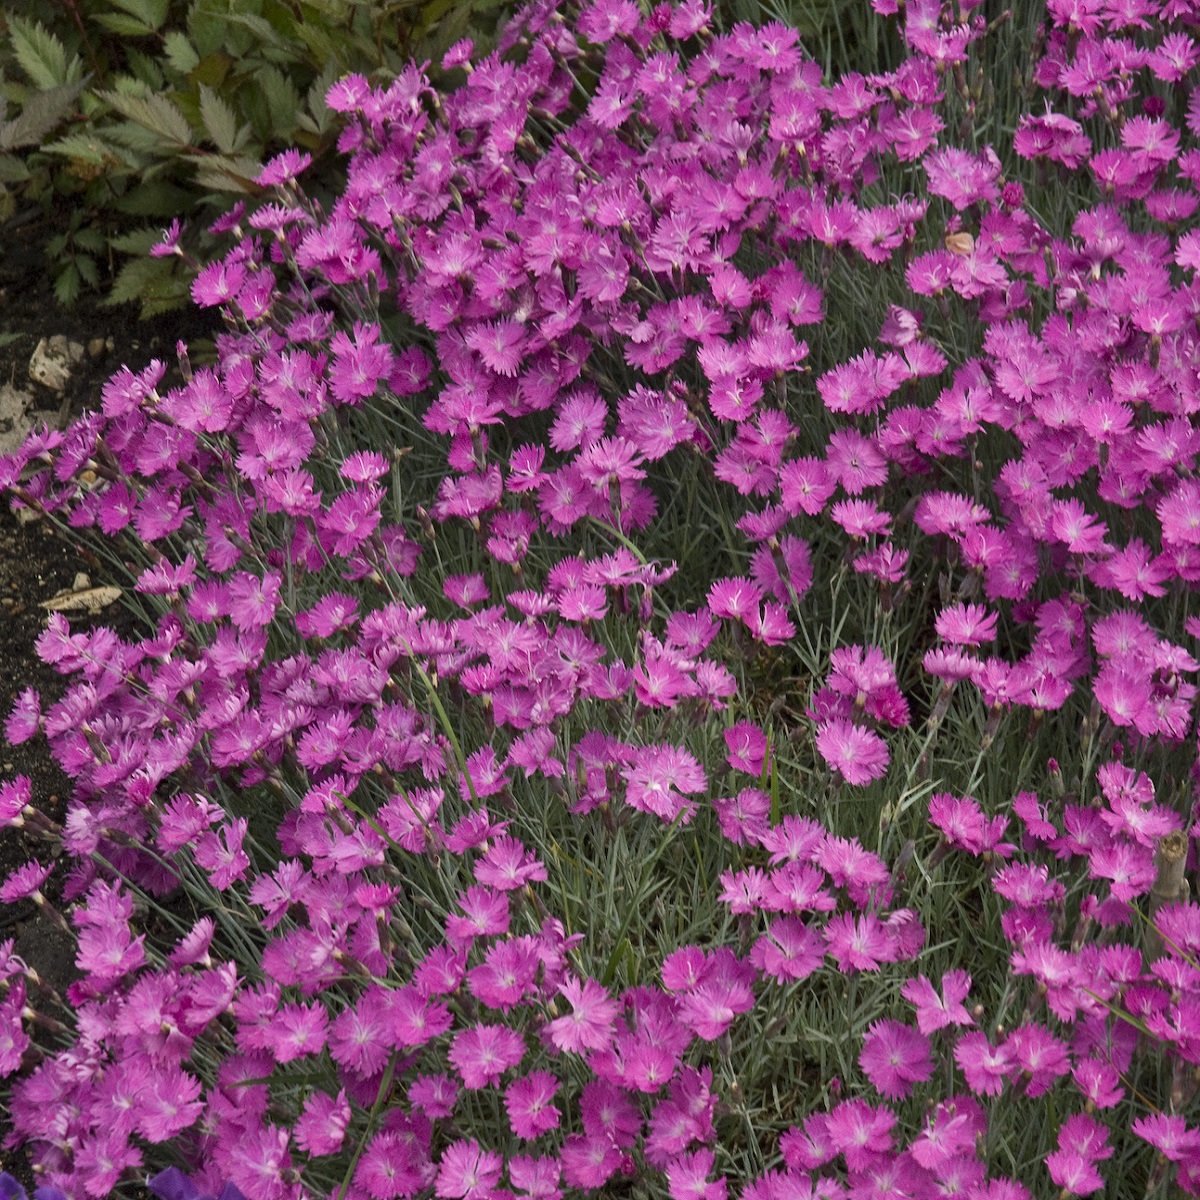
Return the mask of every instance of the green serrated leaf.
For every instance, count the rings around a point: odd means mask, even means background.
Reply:
[[[122,266],[108,296],[101,303],[105,308],[132,302],[140,303],[143,318],[181,306],[188,298],[187,282],[176,273],[173,260],[144,257],[131,258]]]
[[[202,60],[218,53],[222,46],[225,35],[224,21],[219,15],[211,11],[202,2],[194,3],[187,17],[187,31]]]
[[[234,154],[238,148],[238,131],[236,115],[226,102],[211,88],[201,83],[199,91],[200,95],[200,111],[205,130],[222,154]]]
[[[269,21],[253,13],[231,10],[222,16],[230,27],[235,28],[240,27],[264,45],[277,46],[282,46],[283,42]]]
[[[143,228],[112,237],[108,240],[108,245],[119,252],[141,256],[148,254],[149,250],[161,240],[161,231],[149,228]]]
[[[98,166],[107,166],[115,164],[133,165],[121,149],[117,146],[94,133],[78,133],[65,136],[45,147],[45,151],[51,154],[78,160]]]
[[[18,184],[27,182],[31,177],[30,173],[22,159],[14,155],[5,154],[0,156],[0,185],[7,184]],[[6,219],[2,214],[0,220]]]
[[[94,253],[102,253],[107,243],[103,235],[95,227],[88,226],[76,230],[73,235],[73,241],[76,246]]]
[[[110,292],[103,302],[106,307],[140,300],[145,288],[151,284],[158,272],[160,260],[140,257],[131,260],[122,266]]]
[[[240,194],[252,194],[257,190],[253,180],[261,169],[260,164],[243,156],[220,158],[214,156],[202,159],[192,158],[197,164],[195,179],[202,187],[215,191]]]
[[[184,148],[192,144],[191,130],[186,119],[179,109],[164,96],[149,94],[140,97],[115,91],[100,91],[99,95],[121,114],[170,143]]]
[[[267,103],[271,122],[271,131],[276,138],[286,139],[295,128],[301,107],[300,96],[290,79],[274,66],[265,66],[255,73],[255,80],[261,89]]]
[[[157,134],[132,121],[124,121],[107,127],[106,131],[110,138],[124,148],[126,160],[144,165],[162,156],[164,149],[163,139]]]
[[[157,59],[131,46],[126,46],[126,55],[136,78],[148,88],[151,93],[162,91],[165,85],[165,81],[162,70]]]
[[[99,287],[99,271],[95,260],[88,255],[77,255],[74,260],[74,264],[83,281],[93,288]]]
[[[152,31],[157,29],[165,22],[169,8],[169,0],[112,0],[112,2],[129,14],[150,27]]]
[[[39,22],[31,21],[12,15],[7,18],[9,34],[18,63],[33,83],[40,88],[49,89],[80,81],[82,71],[77,55],[68,64],[64,45],[54,34],[46,30]]]
[[[11,121],[0,121],[0,151],[8,150],[41,144],[49,133],[72,111],[77,96],[83,85],[79,82],[59,86],[34,93],[17,116]]]
[[[204,83],[216,89],[220,88],[224,83],[234,62],[230,57],[224,54],[210,54],[201,59],[191,73],[191,77],[198,83]]]
[[[308,109],[312,116],[315,132],[322,135],[332,126],[334,115],[325,103],[325,97],[339,75],[337,64],[327,58],[321,74],[310,87],[307,96]]]
[[[187,210],[195,200],[192,194],[163,179],[146,180],[134,187],[112,206],[119,212],[137,216],[163,218],[174,217]]]
[[[184,32],[174,29],[164,37],[164,54],[169,64],[182,75],[188,75],[200,62],[200,56]]]
[[[310,57],[317,61],[335,64],[340,72],[347,65],[343,50],[336,46],[326,30],[318,25],[301,22],[297,25],[296,34],[304,42]]]
[[[154,29],[142,20],[127,14],[120,13],[98,14],[94,20],[105,28],[123,37],[145,37],[154,33]]]
[[[296,38],[296,18],[286,5],[268,0],[264,8],[264,17],[280,37],[287,43],[293,43]]]
[[[81,288],[81,276],[74,263],[69,263],[55,276],[53,287],[54,292],[60,304],[64,307],[69,308],[73,306],[79,295]]]

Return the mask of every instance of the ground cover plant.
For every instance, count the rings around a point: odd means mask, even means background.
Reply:
[[[51,224],[46,246],[56,297],[70,307],[84,289],[100,290],[110,303],[137,302],[145,316],[187,303],[191,273],[183,260],[147,257],[161,225],[176,217],[190,219],[189,249],[202,256],[212,248],[206,225],[243,195],[256,193],[253,177],[265,156],[293,144],[312,152],[319,163],[309,185],[337,186],[336,130],[322,98],[332,81],[349,70],[388,76],[413,54],[423,57],[469,33],[480,39],[491,37],[504,6],[488,0],[449,6],[394,5],[361,0],[316,0],[288,4],[259,0],[68,0],[58,6],[11,0],[0,14],[0,224],[26,231],[32,222]]]
[[[0,1054],[15,1132],[48,1183],[73,1196],[102,1196],[167,1167],[166,1200],[208,1195],[554,1199],[568,1191],[699,1200],[905,1196],[1154,1195],[1200,1190],[1200,907],[1192,901],[1200,509],[1196,289],[1198,152],[1191,8],[1175,3],[1049,5],[1016,127],[1002,140],[980,68],[1013,33],[1011,18],[959,4],[876,5],[899,62],[883,74],[824,76],[788,26],[713,28],[705,5],[528,7],[488,57],[456,44],[440,66],[462,84],[439,94],[415,64],[383,88],[351,75],[332,87],[348,184],[331,207],[305,194],[306,154],[289,150],[256,177],[272,198],[220,222],[230,248],[196,277],[194,300],[226,314],[216,365],[119,372],[75,427],[34,437],[0,469],[7,491],[105,553],[147,621],[141,642],[51,617],[39,649],[72,682],[56,704],[27,692],[6,722],[10,740],[46,736],[76,791],[61,828],[37,812],[25,779],[0,784],[2,817],[45,838],[46,853],[0,884],[4,901],[32,898],[77,938],[79,978],[60,996],[5,948]],[[72,864],[61,905],[41,894],[56,851]]]

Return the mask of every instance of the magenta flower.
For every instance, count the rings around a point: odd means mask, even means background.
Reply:
[[[1153,1146],[1169,1160],[1176,1162],[1194,1158],[1200,1151],[1200,1130],[1187,1127],[1184,1117],[1172,1114],[1158,1113],[1138,1118],[1132,1123],[1132,1130],[1139,1137]]]
[[[375,1134],[364,1152],[354,1173],[354,1180],[374,1200],[398,1200],[424,1192],[433,1181],[435,1169],[428,1159],[426,1151],[414,1138],[388,1130]]]
[[[558,989],[572,1007],[572,1013],[555,1019],[548,1024],[547,1033],[552,1043],[557,1049],[581,1053],[585,1050],[604,1050],[610,1044],[619,1007],[604,988],[592,978],[581,983],[569,977]]]
[[[761,589],[748,579],[734,577],[715,581],[708,592],[708,607],[714,616],[748,622],[754,619],[758,612],[762,597]]]
[[[936,619],[935,626],[939,637],[954,644],[976,646],[995,639],[998,615],[987,610],[984,605],[960,604],[941,611]]]
[[[523,1156],[515,1156],[508,1159],[507,1165],[510,1183],[518,1195],[525,1196],[532,1200],[559,1200],[562,1194],[559,1186],[562,1169],[561,1163],[554,1157],[534,1158]]]
[[[984,1032],[976,1032],[960,1036],[955,1046],[954,1057],[963,1073],[969,1088],[977,1095],[999,1095],[1003,1089],[1004,1081],[1013,1073],[1012,1050],[1006,1045],[993,1048]]]
[[[843,973],[854,970],[877,971],[882,963],[896,960],[897,948],[887,929],[872,912],[856,914],[846,913],[832,918],[822,931],[828,947],[828,952]]]
[[[395,1043],[387,993],[380,988],[372,988],[361,994],[353,1007],[343,1010],[330,1025],[328,1031],[328,1049],[333,1060],[364,1079],[382,1069]]]
[[[765,792],[755,788],[746,788],[731,798],[714,799],[713,803],[717,813],[723,835],[735,845],[759,844],[769,828],[770,798]]]
[[[564,1179],[569,1187],[584,1190],[599,1189],[615,1174],[622,1164],[622,1154],[608,1137],[573,1134],[566,1139],[560,1151]]]
[[[450,1144],[443,1153],[434,1184],[434,1195],[451,1200],[488,1200],[493,1195],[502,1171],[503,1161],[499,1153],[483,1150],[474,1139],[461,1139]]]
[[[468,989],[482,1004],[508,1012],[526,996],[536,990],[534,980],[541,964],[536,939],[520,937],[494,943],[487,949],[484,961],[467,972]]]
[[[940,996],[926,977],[921,975],[905,982],[900,993],[915,1007],[918,1026],[922,1034],[929,1035],[939,1029],[954,1025],[965,1026],[974,1024],[974,1019],[962,1003],[969,993],[972,977],[965,971],[953,970],[942,976],[942,992]]]
[[[106,1130],[80,1141],[74,1150],[74,1169],[81,1175],[86,1195],[102,1196],[109,1194],[127,1170],[141,1166],[143,1162],[142,1152],[138,1147],[129,1144],[127,1137],[111,1130]],[[43,1190],[39,1188],[35,1190],[35,1198]]]
[[[703,979],[695,989],[680,996],[680,1020],[704,1041],[715,1041],[728,1029],[737,1015],[749,1011],[754,1005],[752,986],[756,974],[750,964],[740,961],[730,950],[717,950],[710,956]]]
[[[857,1171],[869,1169],[879,1157],[891,1153],[893,1145],[891,1131],[896,1121],[896,1115],[886,1107],[875,1108],[860,1100],[849,1100],[841,1103],[828,1115],[826,1129],[828,1140],[835,1152],[843,1156],[848,1170]]]
[[[879,1093],[889,1100],[906,1099],[911,1093],[913,1083],[928,1081],[933,1075],[934,1067],[928,1038],[920,1032],[896,1021],[887,1020],[875,1022],[870,1028],[858,1060],[864,1072]]]
[[[885,863],[878,856],[866,850],[856,838],[840,838],[827,833],[813,855],[814,862],[827,873],[835,886],[844,888],[855,905],[863,909],[874,902],[885,902],[890,895],[890,873]]]
[[[393,1022],[393,1032],[397,1045],[403,1047],[415,1047],[423,1045],[447,1032],[452,1024],[452,1018],[449,1010],[445,1004],[431,1002],[415,988],[402,988],[393,991],[391,1007]]]
[[[1077,1089],[1086,1100],[1098,1109],[1106,1109],[1114,1107],[1125,1096],[1125,1090],[1120,1081],[1120,1076],[1112,1063],[1099,1058],[1085,1058],[1076,1062],[1072,1074]]]
[[[758,725],[747,720],[737,723],[725,731],[724,738],[727,749],[727,760],[732,768],[743,771],[756,777],[761,776],[765,764],[768,747],[767,739]]]
[[[24,822],[25,817],[32,814],[32,781],[28,775],[18,775],[11,779],[0,782],[0,824],[20,827]]]
[[[328,1021],[328,1015],[323,1005],[314,1002],[308,1005],[290,1004],[281,1006],[270,1027],[270,1035],[273,1039],[272,1052],[277,1063],[285,1063],[310,1054],[319,1054],[325,1045]]]
[[[948,199],[959,212],[982,200],[995,201],[1000,194],[995,182],[1001,173],[1001,164],[989,146],[977,157],[954,147],[946,147],[927,154],[923,161],[928,177],[930,192]]]
[[[938,1172],[961,1156],[973,1155],[979,1138],[987,1133],[987,1119],[980,1105],[969,1096],[957,1095],[938,1104],[936,1108],[926,1119],[923,1129],[910,1147],[915,1161],[928,1170]]]
[[[503,1026],[479,1024],[455,1033],[447,1057],[463,1079],[464,1088],[475,1090],[497,1083],[506,1070],[519,1064],[525,1054],[525,1042],[519,1034]]]
[[[1092,1194],[1105,1188],[1104,1180],[1093,1162],[1079,1152],[1072,1150],[1059,1150],[1047,1156],[1045,1163],[1052,1181],[1066,1193],[1075,1196],[1083,1196]]]
[[[233,821],[222,824],[216,832],[210,830],[200,835],[193,847],[193,855],[197,864],[207,872],[211,883],[218,891],[225,891],[237,880],[242,879],[250,865],[250,858],[241,847],[248,828],[248,818],[238,818]]]
[[[767,935],[758,939],[751,951],[750,961],[764,973],[780,983],[796,981],[806,978],[820,969],[824,961],[825,947],[820,936],[798,917],[785,916],[777,918],[770,923]]]
[[[293,1137],[298,1147],[306,1153],[315,1156],[331,1155],[338,1152],[342,1146],[346,1129],[350,1121],[351,1111],[346,1092],[342,1089],[336,1098],[319,1091],[312,1093],[306,1101],[302,1112],[293,1129]]]
[[[189,1075],[175,1065],[157,1067],[151,1075],[149,1088],[139,1093],[135,1129],[149,1141],[157,1144],[169,1141],[194,1124],[205,1107],[201,1098],[201,1082]]]
[[[1071,1066],[1067,1047],[1044,1027],[1036,1023],[1029,1023],[1011,1032],[1003,1045],[1011,1054],[1013,1068],[1025,1077],[1025,1095],[1033,1098],[1043,1094],[1050,1089],[1058,1078],[1069,1073]]]
[[[466,343],[478,353],[488,369],[505,376],[515,376],[523,357],[526,341],[524,328],[515,321],[501,320],[476,325],[467,333]]]
[[[1162,539],[1164,544],[1172,546],[1200,544],[1200,484],[1188,477],[1177,481],[1167,495],[1158,503],[1157,512],[1162,528]]]
[[[657,816],[667,822],[689,823],[696,811],[696,804],[688,797],[704,790],[707,785],[706,773],[692,754],[680,747],[666,746],[652,746],[639,749],[634,765],[621,770],[627,784],[625,799],[632,808]]]
[[[0,902],[10,906],[30,897],[40,904],[45,902],[41,890],[42,885],[54,871],[53,865],[44,866],[35,859],[31,859],[10,873],[0,885]]]
[[[76,967],[90,977],[94,985],[103,985],[141,967],[145,963],[144,934],[133,939],[126,922],[120,921],[109,924],[89,924],[79,931],[77,940]]]
[[[1005,847],[999,841],[1007,825],[1007,819],[1001,816],[987,819],[974,797],[957,797],[944,793],[936,793],[929,800],[929,822],[940,830],[947,844],[977,856],[987,851],[998,851],[1004,849],[1007,854],[1012,852],[1012,846]]]
[[[558,1080],[549,1071],[534,1071],[530,1075],[514,1080],[505,1091],[505,1103],[514,1135],[524,1140],[532,1140],[559,1126],[560,1112],[552,1102],[559,1085]]]
[[[481,884],[502,891],[509,891],[521,888],[532,882],[538,882],[547,880],[546,867],[516,839],[503,835],[496,838],[475,865],[475,877]]]
[[[237,572],[229,582],[230,618],[240,630],[246,631],[264,628],[271,623],[278,605],[282,578],[279,572],[269,571],[263,578],[244,572]]]
[[[672,1200],[726,1200],[727,1186],[724,1177],[711,1182],[707,1176],[713,1171],[715,1160],[714,1152],[705,1148],[692,1153],[681,1155],[667,1164],[666,1170],[668,1190]]]
[[[886,775],[890,757],[886,744],[876,732],[843,719],[834,719],[819,726],[816,738],[817,749],[831,770],[838,772],[848,784],[862,786]]]

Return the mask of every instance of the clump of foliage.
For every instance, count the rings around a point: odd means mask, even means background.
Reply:
[[[69,306],[83,287],[103,290],[112,303],[137,301],[145,316],[186,302],[190,273],[181,261],[146,256],[165,225],[176,219],[197,224],[186,245],[202,258],[212,244],[204,234],[214,217],[241,197],[258,193],[253,180],[265,158],[289,145],[301,145],[318,158],[314,187],[327,170],[326,186],[337,186],[337,161],[330,153],[337,135],[323,96],[334,79],[350,70],[381,77],[396,72],[409,57],[434,55],[466,34],[487,41],[508,6],[504,0],[423,9],[381,0],[236,0],[71,0],[51,8],[15,0],[0,12],[0,226],[45,212],[65,213],[46,247],[58,299]]]
[[[46,736],[75,789],[61,827],[38,811],[27,777],[0,783],[0,814],[47,849],[0,884],[0,901],[32,901],[77,940],[79,978],[61,994],[0,944],[0,1073],[10,1080],[14,1132],[49,1183],[78,1198],[127,1189],[146,1168],[168,1168],[171,1198],[236,1189],[250,1200],[502,1200],[586,1193],[695,1200],[962,1196],[972,1200],[1200,1191],[1200,911],[1187,886],[1196,865],[1200,540],[1200,156],[1190,11],[1172,0],[1106,9],[1050,4],[1029,75],[989,100],[982,83],[1012,27],[959,2],[875,3],[900,50],[893,68],[827,77],[787,26],[715,28],[703,0],[642,10],[628,0],[526,8],[490,55],[458,42],[440,62],[461,83],[440,93],[417,65],[381,85],[350,74],[324,97],[345,119],[346,184],[328,204],[307,194],[311,154],[292,147],[255,173],[256,196],[217,222],[227,245],[194,279],[193,299],[226,315],[215,366],[122,370],[69,432],[42,431],[0,465],[0,487],[106,555],[145,621],[141,638],[52,616],[38,649],[70,681],[61,700],[25,692],[5,724],[10,740]],[[46,899],[54,855],[70,863],[61,903]],[[1026,87],[1034,95],[1006,132],[1006,106]]]

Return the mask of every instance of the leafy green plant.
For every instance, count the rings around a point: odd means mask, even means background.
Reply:
[[[301,146],[315,157],[317,178],[324,168],[335,186],[331,153],[337,130],[323,98],[334,78],[351,71],[384,78],[413,56],[436,57],[453,41],[468,34],[485,45],[507,5],[506,0],[420,6],[384,0],[72,0],[54,14],[18,1],[0,15],[0,223],[20,219],[33,207],[50,217],[55,230],[46,245],[57,296],[69,306],[84,287],[102,289],[111,303],[138,302],[145,317],[184,302],[191,278],[184,257],[146,258],[145,250],[175,218],[195,226],[183,238],[191,258],[207,249],[205,227],[239,198],[258,192],[253,180],[266,156],[287,145]]]

